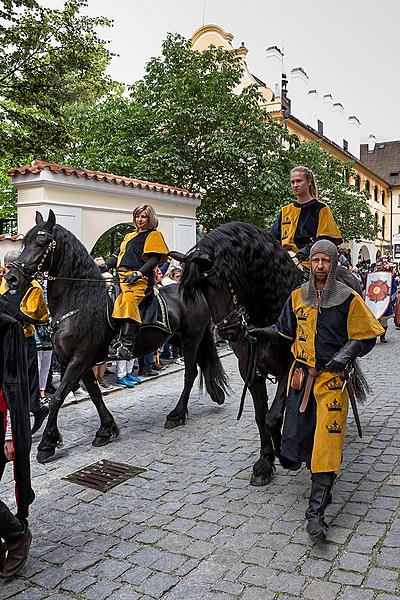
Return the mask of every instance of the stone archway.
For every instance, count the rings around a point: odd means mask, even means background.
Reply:
[[[369,250],[367,246],[366,245],[362,245],[359,249],[359,258],[363,261],[371,260],[371,258]]]

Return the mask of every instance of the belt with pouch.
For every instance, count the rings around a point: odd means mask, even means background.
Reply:
[[[307,367],[306,379],[302,401],[299,410],[300,413],[304,413],[307,407],[309,400],[311,392],[316,376],[320,374],[320,371],[312,367]],[[303,385],[305,373],[303,367],[296,367],[294,370],[291,382],[291,387],[296,390],[301,390]]]

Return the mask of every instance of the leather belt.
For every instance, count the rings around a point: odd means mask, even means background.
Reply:
[[[307,379],[306,380],[303,397],[299,410],[300,413],[304,413],[307,407],[314,382],[315,378],[320,372],[316,369],[312,367],[308,367]]]

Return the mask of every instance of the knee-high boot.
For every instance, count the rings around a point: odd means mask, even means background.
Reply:
[[[109,354],[109,358],[113,360],[130,360],[133,355],[133,351],[138,330],[138,324],[133,321],[124,321],[121,325],[120,337],[114,342],[110,348]]]
[[[324,515],[326,507],[331,499],[331,491],[336,475],[334,472],[325,472],[323,473],[313,473],[311,477],[312,482],[308,508],[306,512],[307,524],[307,531],[314,540],[325,540],[327,532],[328,526],[324,519]]]

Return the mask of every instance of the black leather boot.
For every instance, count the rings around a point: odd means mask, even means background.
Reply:
[[[309,501],[309,506],[306,512],[307,524],[307,531],[314,541],[322,541],[326,539],[328,525],[324,519],[324,512],[329,502],[332,498],[331,493],[332,488],[336,475],[332,472],[326,472],[324,473],[313,473],[311,477],[312,483]]]
[[[138,328],[138,324],[134,322],[123,322],[121,330],[121,335],[120,344],[117,350],[117,360],[130,360],[133,356],[133,351],[137,334]]]

